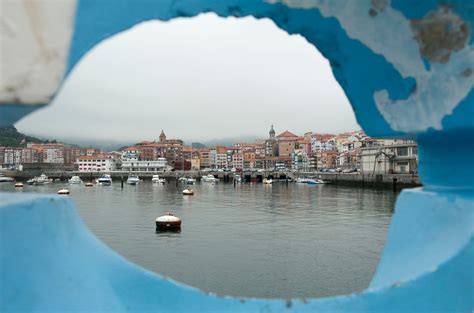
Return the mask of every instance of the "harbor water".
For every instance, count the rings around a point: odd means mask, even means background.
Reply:
[[[135,186],[125,185],[122,190],[120,182],[115,181],[111,186],[99,186],[69,185],[62,183],[14,188],[13,184],[0,184],[0,191],[55,193],[64,186],[70,190],[70,196],[87,226],[104,242],[124,257],[150,270],[180,282],[220,295],[272,298],[305,298],[331,296],[359,291],[367,287],[376,269],[386,236],[397,194],[391,191],[337,186],[275,183],[271,185],[255,184],[198,184],[191,187],[195,190],[195,196],[182,196],[182,187],[174,184],[156,185],[144,180]],[[181,232],[156,232],[154,219],[170,211],[183,220]]]

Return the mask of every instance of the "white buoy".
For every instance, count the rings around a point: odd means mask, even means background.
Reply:
[[[183,195],[194,195],[194,191],[192,189],[188,188],[186,188],[183,192],[182,191]]]
[[[68,189],[60,189],[57,193],[61,195],[68,195],[70,193]]]
[[[168,230],[179,229],[181,226],[181,219],[168,212],[166,215],[158,217],[156,220],[156,229],[159,230]]]

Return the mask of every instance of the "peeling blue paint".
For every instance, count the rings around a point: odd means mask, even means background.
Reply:
[[[318,9],[294,9],[282,4],[272,4],[261,1],[239,0],[154,1],[150,0],[79,0],[68,68],[68,74],[85,53],[101,41],[142,21],[153,19],[167,20],[180,16],[194,16],[203,12],[214,12],[221,16],[243,16],[268,17],[289,34],[301,34],[329,60],[336,78],[348,96],[361,126],[372,136],[406,136],[418,139],[420,152],[419,169],[424,188],[402,192],[398,200],[381,261],[369,289],[359,294],[301,301],[226,298],[210,295],[149,272],[127,261],[108,248],[90,233],[78,216],[70,200],[52,195],[0,194],[0,311],[88,311],[141,312],[145,311],[176,312],[204,311],[281,312],[471,312],[474,307],[474,222],[474,187],[472,183],[474,151],[473,123],[474,94],[472,88],[451,114],[444,117],[441,130],[428,130],[415,133],[393,132],[376,107],[373,97],[375,91],[386,89],[391,99],[403,99],[416,91],[416,82],[410,77],[404,78],[384,56],[373,52],[360,41],[349,38],[337,19],[322,16]],[[391,5],[407,18],[420,18],[441,4],[450,4],[454,11],[473,26],[474,22],[473,6],[469,1],[410,1],[392,0]],[[12,123],[30,112],[32,107],[1,105],[0,110],[0,126]],[[471,44],[474,34],[471,30]]]

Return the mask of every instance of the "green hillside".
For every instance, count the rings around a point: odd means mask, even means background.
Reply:
[[[47,142],[48,141],[43,140],[33,137],[25,135],[17,131],[16,127],[10,126],[12,127],[0,128],[0,146],[18,147],[26,145],[21,143],[27,142],[42,143]]]

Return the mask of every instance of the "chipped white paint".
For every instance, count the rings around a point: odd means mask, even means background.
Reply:
[[[399,12],[392,8],[390,2],[373,17],[369,15],[369,11],[372,7],[371,0],[358,1],[300,0],[267,0],[272,3],[284,2],[288,7],[310,9],[315,8],[319,10],[323,16],[336,18],[349,37],[360,41],[374,52],[384,56],[386,60],[392,64],[404,78],[411,77],[416,80],[416,90],[406,100],[392,101],[386,89],[378,91],[373,96],[378,109],[393,130],[408,132],[424,131],[430,128],[442,129],[442,119],[453,111],[460,101],[465,98],[474,85],[474,75],[467,76],[462,75],[462,71],[473,67],[474,61],[473,46],[467,46],[462,50],[452,54],[449,61],[445,64],[432,63],[430,71],[425,69],[419,50],[419,46],[410,27],[410,21]]]
[[[73,22],[76,6],[76,0],[0,0],[0,105],[5,103],[30,104],[43,104],[49,102],[61,83],[66,67],[68,52],[73,30]]]

